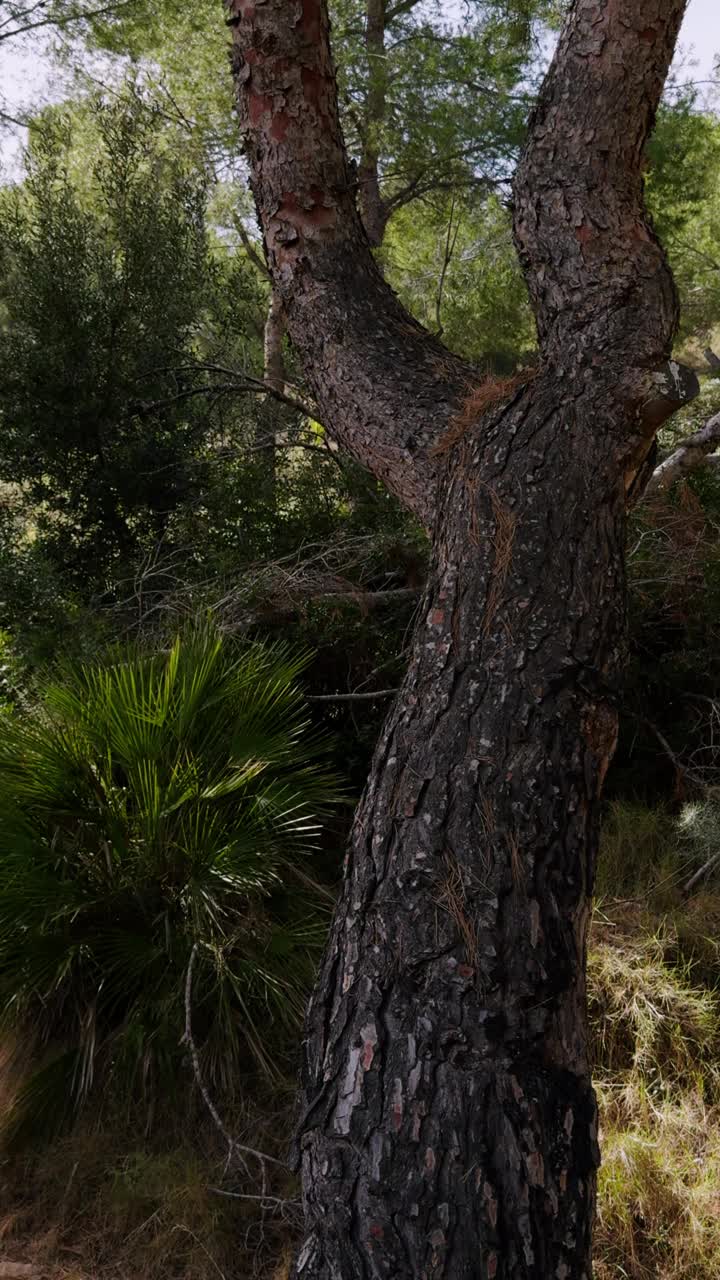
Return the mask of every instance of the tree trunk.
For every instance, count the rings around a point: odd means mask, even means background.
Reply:
[[[669,358],[677,308],[672,279],[642,205],[641,158],[686,3],[676,0],[575,0],[534,115],[516,186],[516,238],[537,316],[542,365],[526,385],[484,384],[407,316],[375,268],[355,207],[337,117],[325,6],[318,0],[231,0],[240,106],[270,269],[282,295],[289,330],[326,421],[339,441],[393,489],[433,532],[433,561],[406,679],[384,729],[353,829],[341,902],[308,1020],[297,1143],[308,1228],[293,1274],[300,1280],[549,1280],[589,1280],[597,1150],[595,1103],[588,1068],[584,969],[601,789],[616,737],[615,696],[625,645],[624,532],[626,493],[634,488],[658,427],[694,388]]]
[[[382,736],[354,829],[345,888],[311,1014],[305,1053],[301,1147],[309,1233],[296,1270],[301,1277],[406,1277],[587,1276],[597,1154],[595,1107],[588,1069],[584,980],[586,929],[597,839],[599,795],[617,729],[608,686],[619,669],[623,642],[623,498],[614,466],[594,464],[598,424],[559,401],[555,381],[539,379],[493,425],[470,430],[448,461],[431,577],[406,681]]]

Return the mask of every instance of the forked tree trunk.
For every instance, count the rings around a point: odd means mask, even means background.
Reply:
[[[408,673],[382,735],[353,829],[344,888],[308,1022],[297,1149],[302,1168],[308,1231],[293,1272],[301,1280],[588,1280],[597,1162],[596,1112],[588,1065],[584,970],[601,789],[616,737],[615,695],[625,644],[624,526],[626,498],[660,424],[693,390],[669,356],[677,316],[673,282],[642,205],[641,159],[686,3],[677,0],[575,0],[531,125],[529,143],[516,180],[516,238],[538,320],[542,368],[525,386],[473,387],[473,374],[407,317],[376,270],[356,213],[339,130],[325,6],[317,0],[231,0],[240,106],[270,270],[283,299],[289,331],[334,437],[388,484],[433,531],[433,561]]]

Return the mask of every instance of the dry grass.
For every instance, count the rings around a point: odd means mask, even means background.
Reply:
[[[706,987],[698,970],[684,962],[678,970],[669,959],[678,941],[674,924],[655,921],[656,932],[650,932],[651,916],[622,904],[611,921],[605,911],[596,923],[590,961],[590,998],[593,1023],[596,1084],[600,1104],[602,1165],[599,1180],[599,1208],[596,1234],[597,1280],[717,1280],[720,1274],[720,1019],[717,995]]]
[[[670,1098],[658,1106],[638,1096],[633,1119],[618,1125],[607,1119],[600,1128],[603,1157],[599,1183],[599,1210],[596,1234],[596,1280],[716,1280],[720,1273],[720,1111],[707,1107],[698,1091],[689,1084],[676,1100]],[[612,1116],[612,1102],[607,1109]]]
[[[32,1156],[4,1164],[0,1173],[0,1250],[4,1257],[33,1264],[49,1280],[183,1280],[214,1280],[242,1276],[243,1280],[279,1280],[285,1273],[297,1226],[297,1213],[268,1204],[265,1212],[259,1211],[257,1199],[242,1199],[244,1195],[257,1196],[261,1189],[255,1172],[227,1171],[226,1152],[216,1132],[200,1117],[189,1118],[184,1133],[178,1124],[160,1125],[148,1136],[137,1118],[125,1124],[106,1115],[101,1123],[84,1127]],[[289,1115],[267,1106],[267,1120],[257,1112],[237,1117],[234,1129],[278,1157],[289,1130]],[[293,1201],[298,1190],[290,1174],[274,1169],[267,1195]],[[217,1194],[217,1188],[236,1192],[239,1198]]]
[[[666,936],[660,926],[655,934],[644,932],[647,927],[638,919],[638,933],[627,932],[628,915],[611,925],[606,919],[597,924],[589,958],[589,997],[595,1061],[612,1077],[643,1081],[651,1088],[683,1088],[689,1076],[699,1073],[708,1078],[714,1077],[720,1046],[720,1021],[718,1001],[714,993],[693,984],[690,970],[669,968],[666,957],[672,945],[672,934]]]
[[[606,823],[599,880],[606,894],[614,883],[622,896],[603,898],[594,921],[589,968],[589,985],[596,1081],[600,1105],[603,1163],[600,1172],[595,1274],[598,1280],[717,1280],[720,1275],[720,923],[720,889],[712,884],[688,901],[679,890],[686,868],[687,850],[678,845],[676,827],[669,815],[629,806],[614,806]]]

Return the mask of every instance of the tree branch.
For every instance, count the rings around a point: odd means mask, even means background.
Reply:
[[[711,462],[711,456],[720,443],[720,413],[708,420],[703,428],[686,439],[665,459],[655,468],[648,482],[645,492],[646,497],[667,491],[680,477],[693,470]]]
[[[136,3],[136,0],[115,0],[115,3],[109,4],[96,9],[81,11],[64,16],[60,15],[51,16],[21,25],[9,30],[0,30],[0,43],[37,29],[52,26],[63,28],[77,22],[89,21],[97,17],[107,16]]]
[[[186,973],[185,990],[185,1025],[183,1043],[187,1046],[196,1083],[214,1123],[227,1145],[229,1163],[236,1154],[246,1172],[248,1168],[243,1156],[250,1155],[259,1162],[262,1174],[262,1189],[264,1194],[266,1190],[266,1164],[270,1163],[281,1168],[287,1167],[282,1162],[266,1154],[246,1145],[238,1143],[230,1134],[226,1128],[208,1091],[203,1079],[199,1056],[192,1032],[192,995],[193,973],[199,946],[195,943],[191,950]]]
[[[173,396],[140,407],[146,412],[192,396],[213,393],[226,394],[227,393],[269,395],[298,412],[302,413],[322,425],[316,404],[304,395],[302,391],[291,384],[284,383],[282,389],[273,386],[264,380],[214,362],[200,362],[185,365],[160,367],[149,371],[154,373],[209,372],[221,374],[231,379],[228,383],[204,386],[180,392]]]
[[[306,695],[306,701],[317,703],[329,703],[352,702],[372,701],[394,696],[400,691],[397,687],[370,692],[359,692],[341,693],[326,695]]]
[[[282,300],[277,290],[273,288],[270,297],[264,332],[264,380],[267,386],[277,393],[284,395],[285,385],[285,371],[282,345],[286,326]]]
[[[443,435],[476,376],[471,368],[450,354],[405,311],[379,272],[356,210],[356,186],[347,163],[339,122],[325,0],[308,0],[300,7],[276,0],[257,5],[228,0],[229,23],[233,29],[235,78],[253,188],[266,245],[268,265],[285,310],[289,335],[303,364],[324,421],[338,443],[382,481],[426,524],[432,523],[438,462],[431,454],[432,445]]]
[[[242,217],[238,217],[235,223],[235,226],[246,253],[249,259],[256,267],[267,281],[271,278],[267,266],[262,257],[253,244],[243,223]]]
[[[697,393],[697,380],[669,359],[679,308],[669,266],[644,208],[640,158],[651,129],[686,6],[686,0],[612,0],[575,0],[565,23],[555,56],[532,117],[529,142],[515,179],[515,236],[538,323],[541,350],[570,393],[582,394],[589,380],[605,387],[609,411],[623,414],[630,446],[643,460],[651,437],[670,414]]]

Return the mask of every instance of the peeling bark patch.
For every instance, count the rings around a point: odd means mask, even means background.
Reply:
[[[279,143],[283,142],[287,135],[291,122],[287,113],[281,111],[274,114],[270,131],[272,139]]]
[[[273,97],[258,92],[250,91],[248,94],[248,103],[250,123],[254,125],[258,124],[265,114],[272,112],[273,104]]]
[[[361,1061],[364,1072],[367,1072],[372,1066],[378,1041],[377,1030],[374,1023],[363,1028],[361,1034],[363,1042],[363,1048]]]
[[[336,221],[336,209],[331,205],[323,202],[323,193],[314,187],[307,195],[299,196],[292,193],[283,193],[282,201],[275,214],[268,238],[273,248],[277,245],[284,246],[295,244],[301,234],[304,238],[323,230],[333,228]]]

